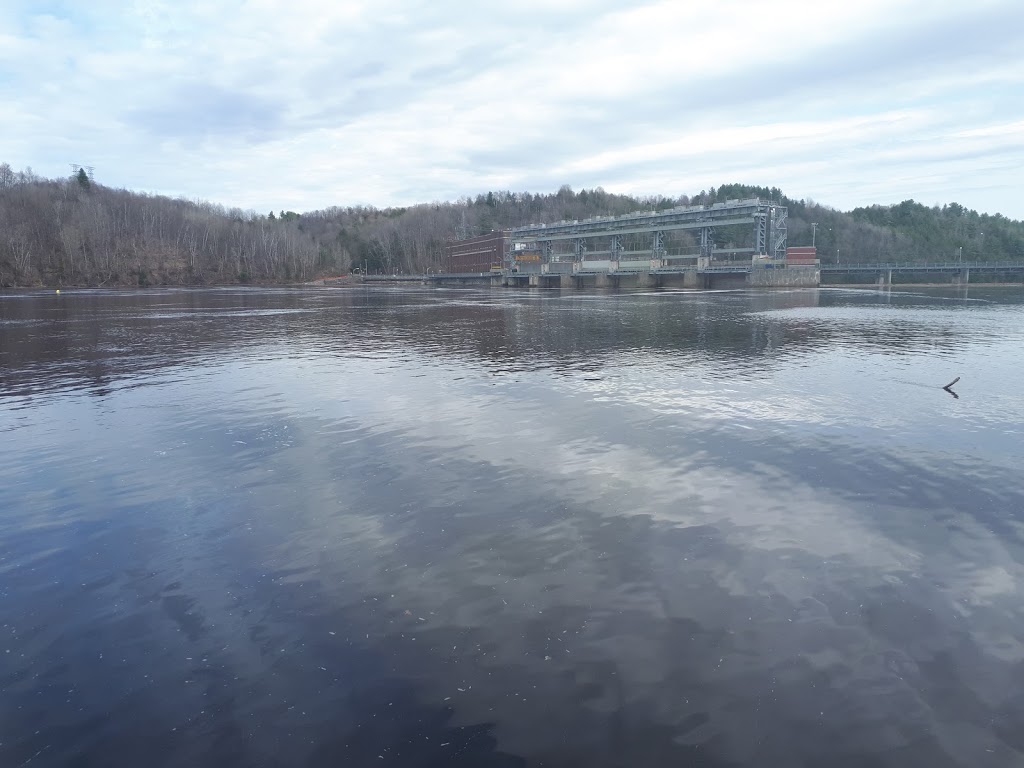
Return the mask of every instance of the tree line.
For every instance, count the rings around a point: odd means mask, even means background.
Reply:
[[[6,164],[0,164],[0,285],[93,285],[98,286],[203,284],[231,282],[308,280],[316,275],[332,257],[329,249],[298,227],[299,216],[270,217],[208,203],[137,193],[96,184],[83,172],[68,179],[49,180],[38,176],[29,169],[16,173]]]
[[[16,172],[6,163],[0,165],[0,286],[63,285],[191,285],[257,282],[298,282],[355,271],[376,273],[418,273],[441,266],[446,242],[515,226],[717,202],[753,197],[776,201],[789,207],[789,245],[817,245],[822,261],[869,262],[1024,260],[1024,223],[999,215],[980,214],[955,203],[930,207],[909,200],[894,206],[872,206],[844,212],[806,200],[789,199],[780,189],[732,184],[677,197],[619,195],[597,188],[574,191],[566,185],[553,193],[494,191],[453,201],[381,209],[367,206],[333,207],[299,214],[291,211],[263,214],[209,203],[127,191],[97,184],[83,172],[65,179],[44,179],[28,169]],[[746,228],[718,232],[719,246],[742,246]]]

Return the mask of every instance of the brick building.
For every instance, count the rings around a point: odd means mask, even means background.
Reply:
[[[510,231],[503,230],[472,238],[448,242],[445,247],[444,260],[445,269],[449,274],[489,272],[493,267],[502,267]]]

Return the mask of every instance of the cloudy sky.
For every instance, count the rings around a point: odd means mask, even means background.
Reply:
[[[952,201],[1024,219],[1024,0],[830,0],[614,2],[607,0],[335,0],[165,1],[3,0],[0,4],[0,160],[50,176],[67,174],[69,162],[96,166],[96,179],[108,185],[206,199],[246,208],[303,210],[360,203],[382,206],[458,198],[492,189],[551,191],[563,184],[631,193],[677,195],[732,181],[780,187],[789,194],[842,208],[914,198],[928,204]]]

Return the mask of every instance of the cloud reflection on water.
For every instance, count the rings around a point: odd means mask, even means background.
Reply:
[[[248,327],[228,315],[212,328],[199,355],[186,348],[191,323],[142,328],[125,312],[123,360],[96,346],[117,329],[66,326],[57,350],[33,350],[33,339],[15,339],[13,378],[21,390],[4,414],[24,419],[18,452],[0,451],[4,507],[16,510],[1,526],[6,570],[18,605],[55,590],[33,613],[39,643],[18,618],[18,652],[60,684],[96,683],[81,666],[53,667],[55,651],[125,643],[126,666],[110,671],[110,696],[93,700],[90,714],[160,711],[194,735],[168,754],[201,759],[202,728],[244,754],[326,762],[345,757],[352,744],[407,750],[405,730],[374,730],[373,720],[435,723],[415,739],[469,729],[480,737],[477,764],[500,764],[503,755],[600,765],[705,759],[714,764],[840,759],[918,764],[1006,765],[1018,759],[1020,629],[1024,490],[995,424],[1024,424],[1019,404],[974,396],[955,403],[875,375],[867,392],[853,371],[881,372],[891,360],[909,380],[930,376],[924,351],[946,332],[895,333],[887,353],[831,321],[795,328],[757,305],[792,305],[808,298],[735,294],[721,304],[622,296],[557,302],[488,299],[483,310],[424,294],[422,311],[410,310],[408,294],[326,294],[311,315],[259,314]],[[996,322],[983,310],[952,316],[960,365],[976,366],[975,388],[992,391],[1008,382],[1003,341],[973,328]],[[105,370],[103,395],[79,365],[82,359]],[[242,295],[246,302],[292,305],[297,298]],[[33,695],[27,677],[18,672],[16,698]],[[134,673],[159,668],[156,691]],[[76,578],[47,588],[45,580],[62,571]],[[63,615],[53,607],[74,598],[81,607]],[[963,410],[975,413],[973,434],[963,431]],[[206,696],[187,689],[202,679]],[[217,716],[199,715],[214,700]]]

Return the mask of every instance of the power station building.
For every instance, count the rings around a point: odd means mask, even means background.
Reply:
[[[448,242],[445,247],[444,260],[445,271],[451,274],[485,273],[502,268],[507,250],[510,231],[503,230],[476,237]]]

